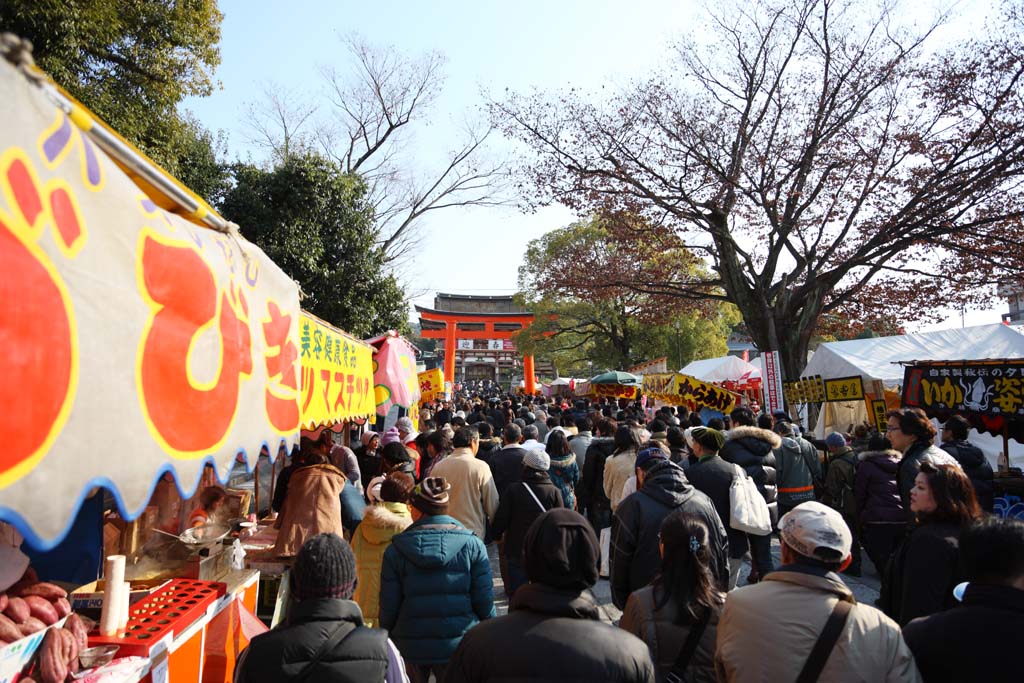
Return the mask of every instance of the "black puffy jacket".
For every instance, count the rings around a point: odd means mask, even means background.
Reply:
[[[287,624],[253,638],[248,647],[239,657],[234,683],[286,683],[300,672],[339,627],[344,632],[343,639],[329,652],[323,653],[305,680],[343,682],[384,681],[388,660],[386,631],[364,626],[358,605],[353,601],[327,598],[306,600],[292,604]]]
[[[552,481],[548,472],[526,468],[523,472],[521,480],[508,486],[501,497],[491,530],[495,538],[504,537],[503,551],[506,556],[522,562],[523,545],[528,528],[544,511],[564,507],[562,494]]]
[[[594,437],[586,451],[584,467],[580,483],[576,491],[577,495],[578,507],[586,516],[597,532],[611,525],[611,511],[610,502],[604,491],[603,484],[605,463],[608,457],[615,451],[614,440],[610,437]]]
[[[560,590],[538,583],[531,583],[523,586],[516,592],[507,615],[480,623],[467,632],[448,663],[444,682],[451,683],[490,681],[528,681],[535,682],[586,681],[590,683],[655,683],[655,672],[646,643],[631,634],[601,622],[599,608],[589,594]]]
[[[965,440],[957,440],[942,443],[940,447],[954,457],[960,464],[972,483],[979,503],[985,511],[992,512],[994,504],[993,470],[983,453],[979,448]]]
[[[726,432],[726,442],[718,454],[725,460],[743,467],[753,480],[768,503],[775,502],[777,497],[775,458],[772,450],[781,446],[781,438],[772,431],[750,426],[740,426]]]
[[[709,529],[711,572],[722,592],[727,590],[729,577],[728,538],[724,527],[711,499],[689,483],[682,469],[669,460],[655,465],[648,470],[642,488],[621,501],[613,516],[611,538],[611,584],[613,603],[620,609],[624,609],[629,593],[648,584],[657,574],[661,564],[658,535],[662,521],[670,514],[679,510],[701,517]]]

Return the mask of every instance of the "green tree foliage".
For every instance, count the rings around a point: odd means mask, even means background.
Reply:
[[[305,295],[302,304],[304,309],[356,336],[365,337],[391,329],[406,330],[407,312],[402,292],[394,276],[386,273],[384,253],[375,245],[377,236],[372,208],[364,181],[357,176],[345,174],[332,162],[313,153],[302,156],[293,155],[277,168],[266,170],[246,163],[234,166],[234,187],[228,191],[220,207],[224,217],[239,224],[245,237],[261,247],[267,255],[298,283]]]
[[[213,71],[220,62],[219,41],[222,16],[215,0],[4,0],[0,5],[0,28],[32,41],[34,61],[60,85],[105,121],[108,125],[199,194],[214,201],[225,186],[227,171],[218,161],[216,140],[196,120],[179,114],[176,107],[185,97],[209,95],[214,89]]]
[[[628,286],[637,273],[692,271],[699,276],[700,264],[678,241],[624,247],[615,237],[615,224],[626,218],[607,215],[587,221],[581,221],[551,232],[529,243],[519,274],[520,299],[534,311],[538,321],[515,341],[521,351],[552,359],[562,374],[584,375],[590,370],[623,369],[642,361],[667,355],[670,366],[726,354],[726,336],[740,318],[734,307],[695,299],[690,305],[674,298]]]

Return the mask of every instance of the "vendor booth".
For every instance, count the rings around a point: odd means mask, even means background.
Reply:
[[[739,396],[721,387],[682,373],[655,373],[643,375],[643,393],[651,402],[677,406],[682,406],[703,416],[715,417],[726,414],[740,403]]]
[[[885,423],[885,410],[899,408],[902,403],[901,391],[904,381],[904,368],[900,363],[914,361],[959,359],[980,360],[995,358],[1014,359],[1024,358],[1024,336],[1002,324],[996,324],[894,336],[820,344],[808,364],[800,381],[786,384],[787,403],[822,402],[824,406],[813,431],[820,439],[833,430],[846,430],[849,425],[868,421],[877,427]],[[982,449],[995,468],[997,457],[1002,451],[1002,440],[989,434],[972,432],[970,440]],[[848,387],[848,391],[856,390],[855,384],[861,388],[863,398],[848,398],[839,393],[829,393],[829,387]],[[1013,444],[1010,455],[1012,464],[1024,464],[1024,449]]]
[[[399,417],[408,415],[418,430],[418,410],[421,394],[416,362],[416,351],[413,345],[396,332],[391,332],[366,341],[374,350],[374,392],[377,418],[383,424],[378,431],[382,432],[395,424]]]
[[[300,426],[300,378],[299,294],[294,282],[232,226],[26,63],[0,62],[0,87],[5,105],[0,112],[0,300],[7,309],[0,322],[9,361],[0,395],[4,448],[0,450],[0,518],[7,557],[18,557],[18,541],[36,555],[86,539],[98,547],[76,549],[106,554],[104,581],[82,587],[42,585],[31,569],[3,587],[12,596],[45,592],[60,619],[19,623],[24,639],[0,642],[0,681],[15,680],[62,627],[84,646],[112,645],[117,651],[110,680],[230,681],[236,654],[263,626],[251,616],[257,601],[257,575],[223,542],[247,525],[248,499],[229,493],[226,504],[242,525],[205,525],[166,543],[167,552],[146,557],[142,551],[152,527],[179,523],[192,494],[203,485],[225,482],[237,459],[254,466],[263,448],[273,457],[296,442]],[[93,527],[85,514],[103,526],[100,538],[68,532]],[[100,622],[82,630],[83,619],[94,608]],[[90,561],[94,579],[100,560]]]

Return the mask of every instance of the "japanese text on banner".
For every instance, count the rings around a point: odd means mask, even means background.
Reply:
[[[303,426],[309,428],[357,417],[366,417],[374,413],[372,348],[334,328],[304,313],[300,320],[300,358],[302,366],[302,382],[301,405]]]

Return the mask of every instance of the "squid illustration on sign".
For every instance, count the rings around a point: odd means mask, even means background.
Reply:
[[[408,408],[419,401],[420,391],[415,360],[415,352],[405,341],[398,337],[384,337],[374,356],[374,374],[376,409],[377,415],[386,416],[392,405]]]
[[[982,412],[986,411],[992,396],[995,387],[989,386],[986,388],[985,382],[979,377],[969,386],[965,385],[962,378],[959,382],[964,394],[963,402],[965,407],[971,410]]]

